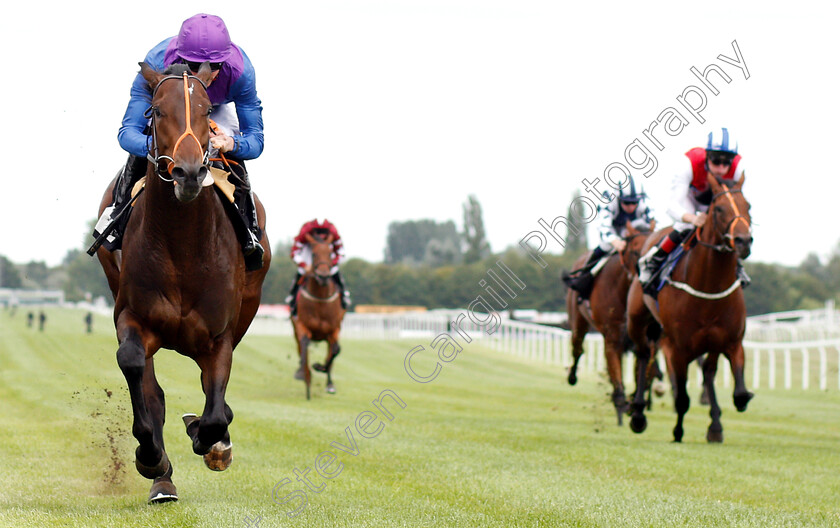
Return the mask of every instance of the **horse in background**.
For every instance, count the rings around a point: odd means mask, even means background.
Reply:
[[[638,277],[632,284],[628,296],[628,331],[635,344],[639,364],[644,366],[652,357],[652,352],[660,345],[672,377],[677,422],[673,432],[674,442],[681,442],[684,433],[683,420],[691,402],[686,389],[688,367],[691,361],[709,352],[703,364],[704,386],[709,396],[711,422],[707,431],[707,442],[723,442],[723,429],[720,421],[721,411],[714,391],[714,378],[717,368],[718,357],[722,354],[729,360],[735,383],[733,395],[734,405],[739,412],[745,411],[753,394],[746,389],[744,378],[744,350],[742,344],[746,322],[746,311],[742,289],[737,274],[738,259],[749,257],[752,243],[750,205],[741,192],[745,179],[719,182],[709,174],[707,178],[713,194],[706,223],[696,233],[696,245],[676,264],[666,285],[658,294],[658,301],[643,293]],[[640,434],[646,427],[643,396],[638,387],[632,406],[631,429]],[[650,236],[643,247],[645,252],[670,232],[671,227]],[[640,366],[636,371],[640,386],[645,382],[646,370]]]
[[[141,73],[153,90],[151,102],[151,126],[156,163],[148,163],[143,193],[135,200],[120,251],[110,252],[100,246],[97,253],[115,300],[114,319],[118,341],[117,360],[128,384],[133,414],[133,434],[138,442],[135,464],[140,475],[153,480],[148,502],[152,503],[178,500],[172,479],[173,469],[164,447],[163,428],[165,417],[164,393],[155,376],[153,355],[161,348],[169,348],[193,359],[200,366],[205,405],[201,416],[184,415],[184,421],[195,451],[212,470],[226,470],[232,459],[229,425],[234,416],[225,399],[234,349],[246,332],[258,308],[263,280],[270,264],[270,250],[265,230],[265,210],[256,198],[258,221],[263,230],[264,264],[260,270],[247,272],[234,228],[219,197],[212,189],[201,192],[208,183],[209,113],[212,106],[205,90],[213,74],[207,62],[193,76],[185,65],[174,65],[162,74],[141,62]],[[108,187],[100,205],[100,214],[109,203],[115,180]]]
[[[579,303],[579,293],[573,289],[569,289],[566,296],[566,303],[571,332],[573,363],[569,370],[568,381],[571,386],[577,384],[577,370],[580,359],[584,352],[583,345],[586,335],[592,327],[603,335],[605,356],[609,378],[613,387],[612,400],[616,411],[618,424],[622,426],[624,413],[629,409],[623,382],[622,358],[625,351],[633,346],[628,337],[626,327],[626,305],[627,293],[635,275],[641,248],[647,237],[655,227],[655,221],[648,229],[636,230],[631,223],[627,222],[625,239],[626,245],[622,251],[612,253],[599,273],[594,277],[592,290],[588,300]],[[575,261],[575,268],[581,268],[589,255],[584,254]]]
[[[298,347],[300,365],[294,377],[305,382],[307,399],[311,398],[311,371],[308,364],[309,345],[313,342],[326,341],[328,348],[325,364],[315,363],[312,368],[327,375],[326,391],[333,395],[336,391],[331,376],[332,363],[340,352],[339,337],[342,322],[345,312],[341,305],[340,292],[330,273],[332,266],[331,251],[332,235],[323,236],[307,234],[306,239],[312,252],[312,265],[306,268],[306,272],[300,279],[302,283],[298,293],[297,306],[297,315],[292,318],[295,337]]]

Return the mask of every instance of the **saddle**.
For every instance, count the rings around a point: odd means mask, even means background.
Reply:
[[[579,293],[578,300],[580,302],[586,299],[590,296],[594,283],[595,278],[600,271],[606,264],[614,252],[610,252],[599,260],[588,265],[574,270],[570,272],[564,272],[561,278],[566,285]]]
[[[681,258],[685,255],[687,251],[683,245],[681,244],[670,253],[657,271],[651,276],[651,284],[656,286],[645,292],[655,299],[658,297],[658,293],[662,290],[667,283],[673,270]]]
[[[226,170],[218,162],[208,169],[213,181],[208,185],[213,185],[235,230],[238,240],[242,241],[249,239],[248,226],[239,211],[236,196],[237,187],[228,180],[231,176],[247,183],[247,176],[243,177],[235,173],[234,165],[229,163],[230,171]],[[96,240],[88,250],[88,254],[93,255],[100,245],[112,252],[121,248],[122,236],[112,236],[113,231],[124,234],[135,202],[144,189],[146,178],[145,175],[132,186],[130,197],[119,211],[114,211],[107,226],[97,227],[94,233]],[[261,239],[261,231],[255,235]]]

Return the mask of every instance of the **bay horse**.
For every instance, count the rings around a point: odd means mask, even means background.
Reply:
[[[346,310],[341,306],[340,292],[330,272],[333,265],[331,256],[333,235],[326,236],[307,234],[306,239],[312,252],[312,263],[301,278],[302,283],[298,292],[297,305],[297,314],[292,319],[299,354],[300,366],[294,377],[305,382],[307,399],[310,399],[311,373],[308,363],[309,344],[314,341],[327,341],[328,349],[325,364],[316,363],[311,367],[315,370],[327,374],[326,391],[334,395],[335,389],[331,376],[332,363],[340,352],[339,337],[341,325]]]
[[[717,401],[713,384],[719,355],[723,354],[729,360],[735,383],[733,395],[734,405],[739,412],[745,411],[753,394],[746,389],[744,378],[744,350],[742,344],[746,321],[746,311],[742,289],[737,274],[738,260],[749,256],[753,239],[751,231],[750,205],[742,194],[744,176],[738,181],[719,181],[709,174],[707,178],[713,195],[705,224],[696,231],[696,244],[676,265],[667,284],[658,294],[658,301],[643,292],[637,277],[634,281],[628,295],[628,331],[635,344],[639,363],[643,364],[651,359],[653,350],[660,344],[672,378],[677,423],[673,430],[674,442],[681,442],[684,433],[683,420],[691,402],[686,389],[688,367],[691,361],[709,352],[703,364],[704,388],[709,397],[711,423],[707,431],[707,441],[711,443],[723,442],[723,429],[720,421],[721,411]],[[643,395],[637,390],[632,406],[631,429],[638,434],[646,429]],[[670,232],[669,227],[648,238],[642,251],[646,251]],[[637,376],[641,384],[646,376],[645,368],[638,367]]]
[[[593,328],[602,334],[604,341],[604,351],[608,373],[613,389],[612,398],[617,416],[618,425],[622,425],[624,415],[629,407],[626,397],[623,380],[622,358],[625,351],[631,348],[632,344],[628,338],[626,326],[626,305],[627,293],[634,277],[642,246],[647,237],[655,227],[655,221],[647,230],[636,230],[628,220],[626,226],[625,247],[620,253],[616,252],[609,256],[607,262],[594,278],[591,292],[588,301],[579,302],[579,292],[570,288],[567,293],[566,300],[568,319],[570,323],[573,363],[569,370],[568,383],[574,386],[577,382],[577,370],[580,359],[584,351],[583,344],[586,334]],[[584,254],[575,261],[575,268],[581,268],[589,255]]]
[[[207,62],[194,75],[183,65],[173,65],[163,74],[140,62],[141,73],[152,90],[150,114],[154,162],[148,162],[144,190],[136,200],[123,239],[121,251],[110,252],[100,246],[97,253],[115,300],[114,318],[118,342],[117,361],[127,381],[133,413],[133,434],[138,442],[135,465],[141,475],[152,480],[149,503],[178,500],[172,479],[173,468],[164,447],[163,428],[165,417],[164,392],[156,380],[153,355],[161,348],[169,348],[193,359],[200,366],[205,405],[201,416],[185,415],[184,420],[196,454],[202,455],[209,468],[221,471],[230,465],[232,454],[228,427],[234,416],[225,399],[234,350],[248,328],[259,306],[261,287],[270,262],[270,250],[265,230],[265,211],[256,196],[258,220],[263,232],[260,242],[265,249],[264,264],[260,270],[247,272],[234,227],[214,189],[201,192],[208,183],[209,113],[212,107],[205,89],[213,74]],[[108,187],[100,205],[100,214],[109,203],[116,178]]]

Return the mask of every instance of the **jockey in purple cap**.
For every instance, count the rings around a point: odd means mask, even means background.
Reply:
[[[186,64],[195,74],[202,63],[209,62],[214,75],[206,91],[213,105],[212,117],[218,129],[211,132],[211,146],[235,162],[231,167],[241,169],[236,177],[230,178],[236,187],[234,194],[235,204],[250,236],[240,235],[248,269],[261,268],[263,249],[258,241],[260,237],[254,202],[243,160],[255,159],[262,153],[264,140],[261,102],[257,95],[254,68],[244,51],[231,41],[225,23],[219,16],[199,14],[184,21],[177,36],[165,39],[148,52],[145,62],[157,71],[162,71],[176,63]],[[130,98],[118,135],[120,146],[130,154],[126,165],[119,175],[114,190],[114,204],[104,210],[94,234],[102,232],[117,215],[129,200],[130,189],[146,172],[151,143],[147,112],[150,106],[152,93],[147,81],[138,73],[131,87]],[[105,241],[103,246],[112,251],[120,248],[127,215],[124,216]]]

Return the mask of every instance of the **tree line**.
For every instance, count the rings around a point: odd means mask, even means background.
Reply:
[[[565,311],[565,288],[560,279],[562,271],[573,269],[575,260],[586,251],[585,233],[558,255],[542,255],[548,266],[542,268],[515,246],[493,254],[487,240],[482,218],[481,207],[474,195],[463,204],[463,231],[459,232],[453,221],[439,222],[429,219],[389,223],[383,262],[375,263],[356,258],[349,259],[341,267],[355,304],[412,305],[430,308],[464,308],[480,294],[490,301],[480,281],[487,279],[487,271],[502,261],[527,287],[513,300],[504,297],[510,308],[549,311]],[[775,264],[745,261],[745,268],[754,281],[744,292],[748,315],[791,310],[820,308],[828,300],[840,301],[840,242],[822,260],[814,253],[807,256],[800,265],[791,267]],[[15,264],[0,254],[0,287],[32,289],[62,289],[69,302],[101,297],[111,302],[111,295],[97,259],[89,257],[82,248],[69,250],[60,266],[49,268],[43,261]],[[296,267],[289,257],[290,241],[281,241],[273,245],[273,260],[263,286],[263,304],[279,304],[283,302],[296,276]]]

